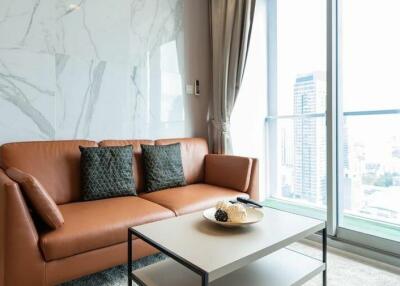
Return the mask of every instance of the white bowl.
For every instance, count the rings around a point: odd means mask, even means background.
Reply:
[[[256,223],[262,220],[264,216],[264,214],[260,209],[254,208],[246,208],[247,214],[247,218],[245,222],[236,223],[232,222],[226,222],[216,221],[215,216],[216,208],[211,208],[209,209],[208,209],[203,212],[203,216],[208,220],[217,224],[227,227],[233,227],[244,226]]]

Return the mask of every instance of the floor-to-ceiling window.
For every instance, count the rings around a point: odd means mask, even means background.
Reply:
[[[267,177],[268,195],[267,203],[271,206],[289,207],[290,209],[307,207],[305,215],[325,217],[326,201],[326,128],[325,124],[326,94],[326,0],[268,0],[268,15],[268,116],[266,120],[266,131],[268,145],[267,156]]]
[[[340,171],[339,176],[339,226],[348,229],[392,240],[400,241],[400,84],[400,51],[400,0],[353,0],[340,2],[339,11],[338,49],[339,55],[338,67],[339,71],[339,95],[338,99],[339,113],[340,142],[338,146]]]
[[[332,235],[374,248],[398,254],[400,237],[400,84],[400,51],[400,0],[267,0],[268,76],[268,113],[266,119],[266,178],[267,194],[266,205],[310,216],[328,219]]]

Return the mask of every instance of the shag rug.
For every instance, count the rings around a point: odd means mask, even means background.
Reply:
[[[400,286],[400,269],[377,262],[365,258],[328,247],[328,286]],[[67,286],[127,286],[127,265],[122,265],[63,284]],[[321,258],[321,246],[313,244],[295,243],[288,248],[298,251],[316,258]],[[163,254],[157,254],[139,260],[133,263],[133,268],[137,269],[162,260],[166,258]],[[322,285],[321,274],[316,277],[303,285],[305,286],[318,286]]]
[[[62,286],[125,286],[128,284],[127,271],[127,265],[121,265],[116,267],[115,267],[90,275],[62,284]],[[167,257],[162,254],[156,254],[151,256],[145,257],[136,261],[132,265],[134,269],[141,268],[159,261],[163,260]]]

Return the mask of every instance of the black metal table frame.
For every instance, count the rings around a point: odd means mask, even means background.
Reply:
[[[132,281],[136,282],[140,286],[146,286],[146,284],[138,277],[133,273],[132,268],[132,258],[133,254],[132,243],[133,235],[141,239],[150,245],[157,249],[171,258],[182,265],[201,276],[201,286],[209,286],[208,276],[208,272],[200,268],[192,263],[170,251],[161,245],[137,231],[129,227],[128,232],[128,286],[133,286]],[[322,278],[323,282],[323,286],[327,286],[327,232],[326,227],[322,231],[322,261],[324,264],[324,268]]]

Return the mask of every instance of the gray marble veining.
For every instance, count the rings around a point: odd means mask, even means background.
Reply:
[[[183,0],[171,0],[167,1],[159,0],[148,1],[140,0],[131,1],[130,11],[131,55],[131,87],[130,91],[134,99],[134,116],[133,120],[137,123],[134,127],[137,136],[155,137],[159,134],[166,128],[166,124],[159,119],[160,107],[163,101],[163,97],[162,82],[167,74],[184,74],[179,69],[171,70],[166,70],[160,64],[160,56],[176,58],[179,61],[183,62],[183,54],[178,54],[178,48],[173,51],[164,48],[168,43],[183,44],[178,42],[179,37],[183,34],[182,24],[183,4]],[[184,131],[180,122],[169,123],[169,127],[176,125],[178,127],[170,133],[178,136],[184,135]],[[139,124],[146,127],[147,132],[137,133],[140,128]],[[183,97],[183,89],[176,96]],[[184,109],[183,104],[179,108]],[[180,81],[185,80],[181,77]]]
[[[102,78],[106,67],[106,63],[102,61],[95,64],[92,60],[90,65],[89,72],[89,81],[84,97],[84,103],[81,107],[81,111],[78,120],[75,131],[75,138],[77,138],[78,134],[82,134],[85,138],[89,136],[89,130],[93,117],[93,113],[98,102],[100,90],[102,82]],[[83,132],[78,132],[80,128]]]
[[[10,122],[15,127],[29,122],[27,126],[20,126],[26,129],[30,125],[32,130],[37,130],[40,134],[41,138],[53,139],[55,135],[53,113],[49,106],[54,102],[55,92],[54,88],[51,84],[42,82],[38,75],[29,76],[33,69],[26,67],[22,70],[18,67],[24,63],[24,59],[32,57],[36,63],[41,62],[42,66],[39,71],[49,76],[53,74],[51,57],[44,55],[39,55],[21,52],[12,50],[13,51],[0,51],[0,109],[2,116],[1,120],[5,122]],[[6,109],[8,105],[13,105],[13,110]]]
[[[36,0],[33,4],[32,10],[30,14],[28,23],[22,38],[21,41],[21,46],[25,46],[24,45],[29,34],[32,28],[33,21],[37,12],[39,6],[41,1],[40,0]]]
[[[0,113],[5,116],[0,117],[0,143],[21,140],[88,138],[98,140],[106,138],[148,138],[164,136],[184,136],[183,97],[184,75],[183,66],[183,0],[121,0],[117,1],[99,0],[1,0],[0,5]]]
[[[129,52],[129,14],[128,10],[129,4],[129,0],[110,1],[108,0],[83,0],[77,1],[65,0],[61,0],[56,2],[56,19],[55,24],[56,36],[55,49],[57,53],[61,53],[89,60],[94,59],[96,60],[126,62]]]
[[[2,0],[0,3],[0,48],[14,49],[18,48],[35,52],[50,53],[54,51],[55,24],[54,15],[54,1],[50,0]]]

